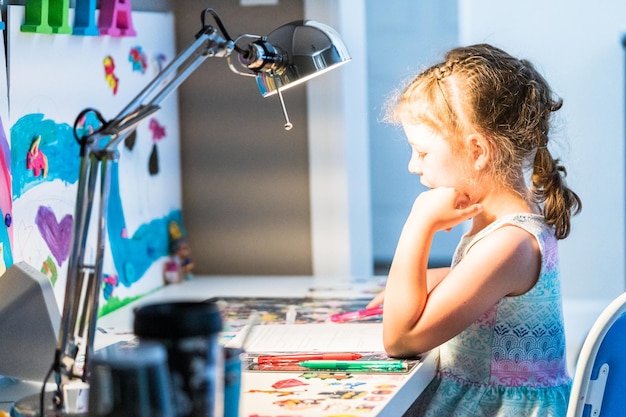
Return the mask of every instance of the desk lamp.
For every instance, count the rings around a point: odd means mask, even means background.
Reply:
[[[280,92],[351,60],[348,52],[338,34],[326,25],[310,20],[292,22],[277,28],[266,36],[242,35],[235,39],[231,38],[214,9],[204,9],[201,14],[202,28],[196,35],[196,40],[177,56],[114,118],[107,122],[96,109],[86,108],[78,115],[74,127],[74,134],[80,146],[80,166],[71,251],[69,261],[60,328],[53,362],[49,375],[55,375],[56,390],[25,398],[16,402],[13,412],[26,416],[87,416],[86,406],[76,398],[87,398],[89,376],[87,372],[89,360],[93,353],[99,297],[103,273],[103,262],[106,234],[107,209],[110,186],[110,164],[119,158],[118,145],[131,134],[139,123],[160,109],[159,104],[209,57],[226,58],[229,68],[237,74],[255,77],[262,96],[278,95],[285,121],[284,128],[288,130],[292,127]],[[78,124],[89,113],[95,115],[101,124],[96,130],[80,136]],[[95,262],[88,262],[85,255],[87,244],[94,234],[96,251]],[[98,200],[98,221],[94,231],[89,230],[94,200]],[[208,15],[212,16],[217,28],[205,23]],[[94,194],[99,185],[99,195]]]

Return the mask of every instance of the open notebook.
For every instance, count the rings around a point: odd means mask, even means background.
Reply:
[[[384,352],[382,340],[382,323],[313,323],[311,324],[293,324],[259,325],[252,328],[244,347],[247,352],[266,352],[270,351],[291,352],[305,351],[326,352],[344,352],[349,351],[372,352]],[[247,325],[232,339],[225,345],[231,347],[240,347],[243,339],[248,330]]]

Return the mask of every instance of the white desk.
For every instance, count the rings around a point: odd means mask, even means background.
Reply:
[[[290,373],[244,372],[242,376],[242,392],[240,406],[240,416],[278,416],[283,415],[318,416],[322,414],[354,414],[356,409],[361,417],[398,417],[404,412],[432,379],[436,371],[438,356],[432,351],[410,373],[393,375],[387,374],[352,374],[349,380],[306,381],[307,385],[292,389],[295,393],[291,396],[284,393],[272,393],[272,385],[279,379],[289,379],[298,377],[298,373]],[[121,341],[133,339],[133,310],[138,306],[149,303],[169,301],[200,301],[212,297],[283,297],[296,298],[310,296],[313,288],[317,296],[348,298],[365,298],[370,296],[363,290],[368,286],[375,287],[377,279],[373,278],[368,284],[363,284],[363,280],[337,282],[335,278],[328,280],[310,277],[197,277],[191,281],[165,287],[109,314],[99,319],[97,326],[108,333],[100,333],[96,339],[96,349]],[[36,385],[21,385],[22,389],[0,385],[0,401],[5,401],[2,408],[10,410],[10,398],[17,399],[37,391]],[[306,405],[312,401],[307,395],[314,392],[315,384],[323,384],[330,395],[321,398],[318,405]],[[341,391],[351,389],[359,391],[359,396],[350,400],[337,397]]]

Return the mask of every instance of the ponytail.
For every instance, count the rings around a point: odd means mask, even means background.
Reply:
[[[570,220],[571,216],[579,213],[582,208],[582,203],[578,195],[565,185],[566,170],[559,160],[553,158],[546,146],[540,146],[536,152],[532,177],[532,191],[536,200],[540,205],[542,209],[542,213],[547,223],[554,228],[556,239],[564,239],[569,235],[571,227]]]

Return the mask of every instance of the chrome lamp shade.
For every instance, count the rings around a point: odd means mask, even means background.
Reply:
[[[348,51],[338,33],[327,25],[311,20],[305,20],[288,23],[272,31],[267,37],[267,41],[287,56],[286,65],[282,68],[268,72],[260,72],[256,74],[257,83],[261,94],[265,97],[275,94],[279,89],[283,90],[305,82],[312,78],[347,62],[351,59]]]

